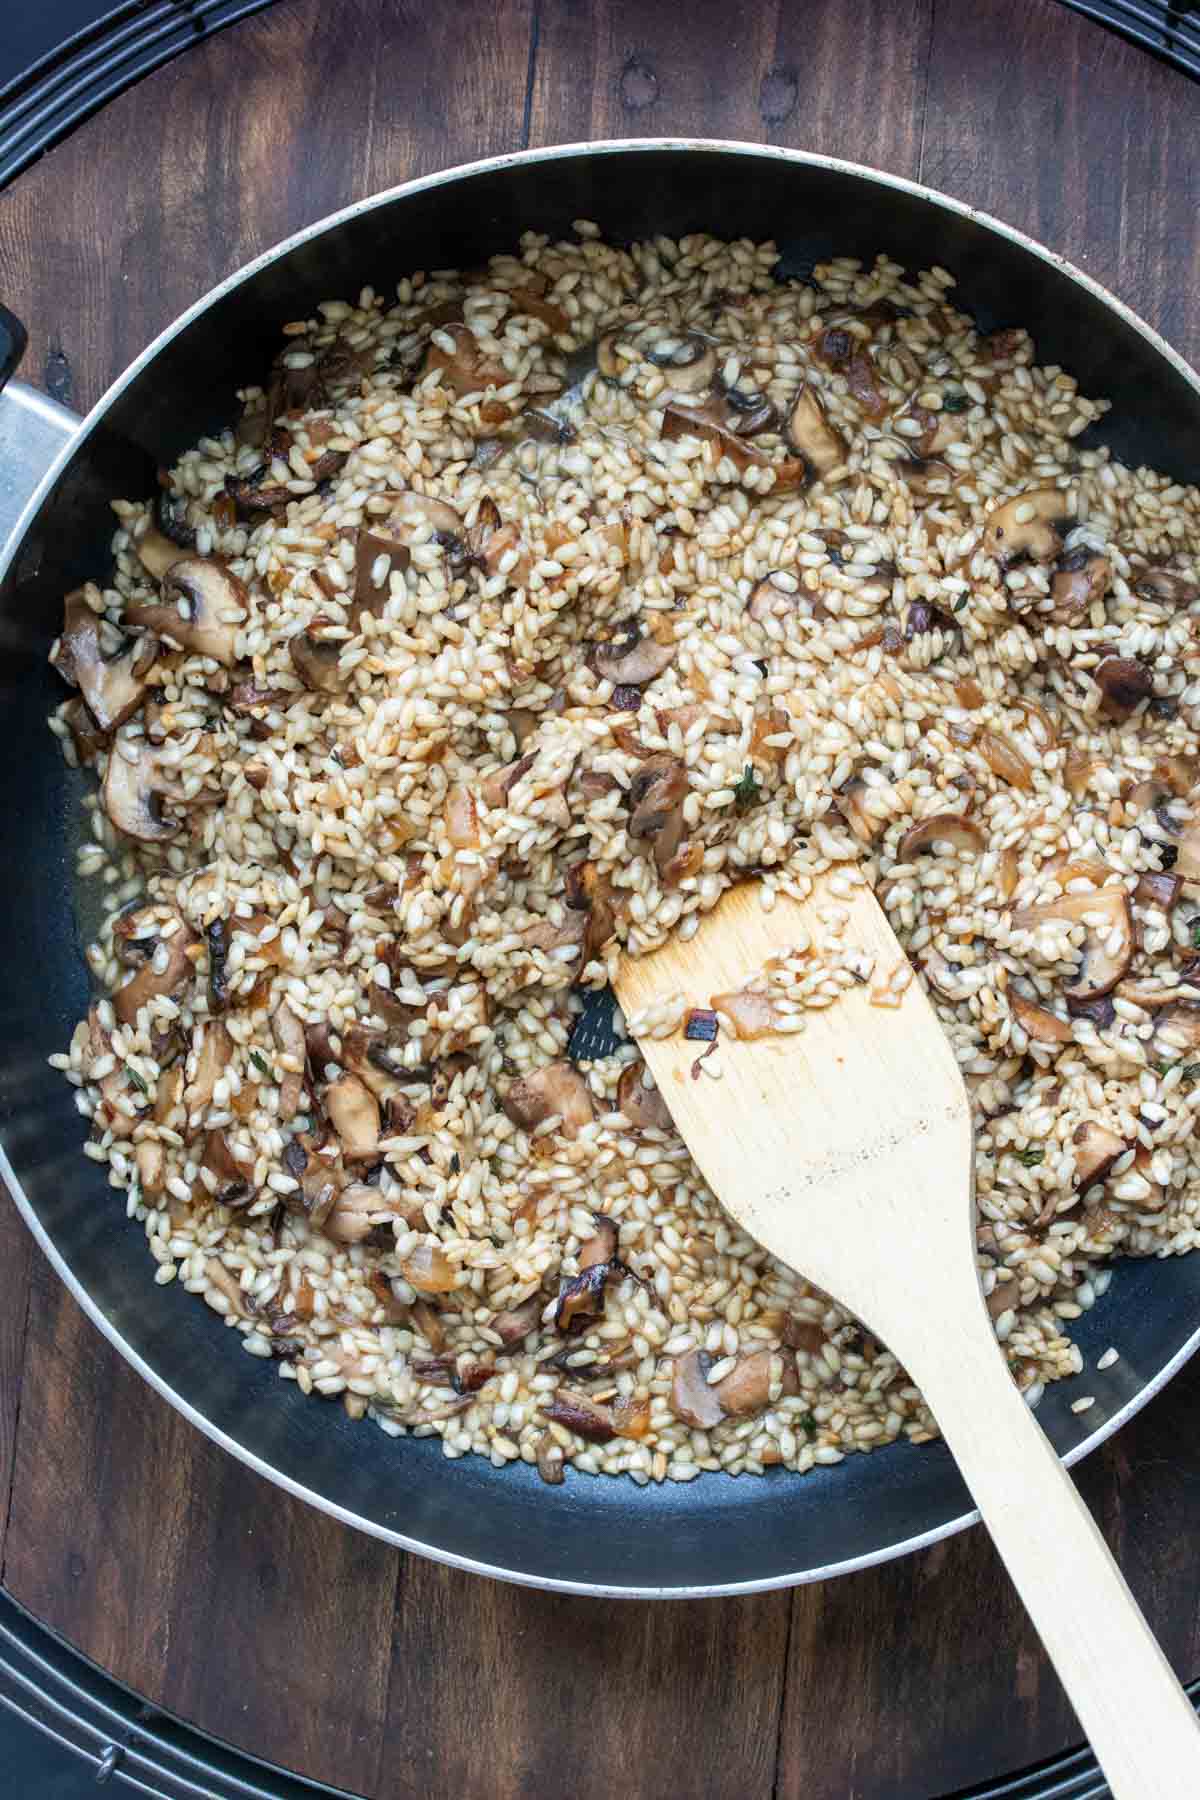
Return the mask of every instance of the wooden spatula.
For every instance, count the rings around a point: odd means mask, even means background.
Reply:
[[[1196,1800],[1200,1793],[1200,1730],[1195,1716],[1067,1473],[1009,1376],[982,1299],[974,1252],[973,1147],[968,1098],[952,1050],[917,980],[893,1007],[872,1003],[893,970],[906,968],[904,954],[869,889],[834,898],[827,887],[802,905],[783,898],[765,912],[755,883],[728,892],[691,940],[623,963],[615,986],[627,1020],[678,992],[703,1009],[714,995],[737,990],[793,945],[829,938],[829,905],[847,908],[843,942],[875,958],[871,980],[808,1018],[800,1034],[718,1042],[718,1080],[694,1068],[705,1043],[642,1035],[640,1050],[699,1168],[731,1217],[773,1253],[845,1304],[886,1342],[925,1395],[1119,1800]]]

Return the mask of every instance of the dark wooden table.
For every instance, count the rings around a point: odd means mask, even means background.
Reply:
[[[3,1586],[35,1615],[148,1699],[261,1756],[362,1795],[491,1800],[510,1795],[803,1797],[807,1800],[926,1800],[1054,1754],[1079,1736],[1071,1712],[979,1531],[896,1565],[831,1584],[742,1600],[662,1604],[589,1602],[495,1585],[396,1553],[305,1508],[218,1452],[137,1379],[65,1296],[5,1198],[0,1204],[0,1548]],[[354,198],[428,170],[521,146],[596,137],[688,133],[810,147],[916,177],[1029,230],[1105,282],[1195,361],[1200,359],[1200,93],[1181,76],[1046,0],[460,0],[456,6],[382,0],[284,0],[136,86],[0,195],[0,294],[32,328],[27,375],[82,410],[165,323],[221,276],[289,232]],[[1199,1675],[1200,1363],[1080,1471],[1080,1483],[1178,1670]]]

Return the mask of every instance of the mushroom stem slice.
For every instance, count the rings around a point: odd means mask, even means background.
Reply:
[[[1063,1045],[1073,1041],[1073,1034],[1069,1023],[1023,995],[1013,992],[1010,997],[1012,1012],[1017,1022],[1025,1031],[1031,1041],[1045,1045]]]
[[[97,589],[90,587],[73,591],[64,598],[64,626],[50,660],[65,680],[79,689],[94,720],[104,734],[110,733],[131,717],[141,705],[147,689],[144,678],[155,659],[158,646],[143,639],[128,640],[115,656],[106,657],[101,650],[101,619],[88,601],[89,592],[99,598]]]
[[[544,1066],[513,1082],[504,1101],[504,1110],[511,1121],[530,1132],[552,1116],[560,1116],[563,1136],[573,1137],[594,1118],[594,1110],[590,1088],[586,1080],[570,1061],[562,1060]]]
[[[798,391],[788,415],[785,434],[789,443],[807,462],[816,478],[822,479],[846,460],[846,445],[840,433],[829,424],[817,393],[806,382]]]
[[[910,863],[917,855],[930,851],[940,842],[949,843],[954,849],[978,853],[986,847],[986,834],[978,824],[962,813],[942,813],[923,819],[909,828],[900,839],[897,851],[897,861],[902,864]]]
[[[344,1074],[325,1089],[324,1102],[331,1122],[341,1143],[343,1156],[348,1161],[371,1160],[379,1154],[380,1112],[377,1100],[365,1083],[356,1075]]]
[[[1117,1160],[1127,1148],[1123,1139],[1097,1121],[1084,1121],[1075,1130],[1072,1140],[1075,1156],[1076,1187],[1081,1193],[1104,1180]]]

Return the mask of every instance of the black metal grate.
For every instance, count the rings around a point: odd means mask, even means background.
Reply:
[[[1200,0],[1062,0],[1072,9],[1110,28],[1195,78],[1200,79]]]

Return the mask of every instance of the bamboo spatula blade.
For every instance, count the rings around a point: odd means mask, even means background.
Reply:
[[[917,980],[906,982],[905,955],[869,889],[825,883],[803,904],[781,896],[768,911],[753,883],[731,890],[686,943],[674,940],[649,957],[623,960],[615,986],[644,1058],[701,1173],[731,1216],[771,1252],[849,1307],[885,1341],[923,1391],[1119,1800],[1195,1800],[1200,1793],[1200,1731],[1196,1719],[1074,1486],[1014,1385],[985,1310],[975,1260],[972,1133],[969,1102],[953,1050]],[[827,940],[836,921],[842,947],[862,951],[872,964],[868,982],[847,988],[830,1006],[809,1011],[799,1033],[722,1042],[713,1056],[680,1032],[656,1039],[636,1025],[676,995],[705,1010],[715,995],[736,992],[792,947]]]

